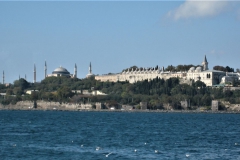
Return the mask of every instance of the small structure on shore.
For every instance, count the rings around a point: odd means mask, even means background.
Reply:
[[[140,107],[142,110],[146,110],[147,108],[147,102],[140,102]]]
[[[212,100],[212,106],[211,107],[212,111],[218,111],[219,103],[217,100]]]

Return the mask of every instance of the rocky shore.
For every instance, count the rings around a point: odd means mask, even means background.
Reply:
[[[151,110],[145,109],[147,110],[135,109],[130,110],[116,109],[83,109],[78,107],[81,105],[77,104],[71,104],[65,103],[61,104],[58,102],[53,102],[37,101],[37,108],[34,108],[33,103],[34,102],[28,101],[21,101],[14,105],[10,104],[11,105],[4,105],[0,104],[0,110],[21,110],[36,111],[40,110],[47,111],[77,111],[96,112],[138,112],[157,113],[224,113],[239,114],[240,112],[239,110],[221,110],[217,111],[207,110],[199,110],[201,109],[193,110],[172,110],[174,109],[166,110]]]
[[[86,112],[127,112],[131,113],[135,112],[154,113],[201,113],[218,114],[240,114],[240,111],[230,111],[224,110],[218,111],[204,110],[206,111],[194,110],[147,110],[143,110],[137,109],[129,110],[113,109],[115,110],[107,109],[103,109],[99,110],[95,109],[75,109],[57,108],[37,108],[26,108],[18,106],[18,107],[9,106],[5,106],[0,108],[0,112],[2,110],[8,110],[15,111],[13,110],[26,111],[69,111]]]

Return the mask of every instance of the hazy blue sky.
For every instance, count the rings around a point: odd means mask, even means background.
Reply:
[[[5,82],[12,82],[17,79],[26,75],[28,81],[33,81],[33,67],[35,62],[37,69],[37,81],[41,81],[44,77],[44,62],[46,59],[48,66],[48,74],[61,65],[73,73],[75,62],[78,67],[78,78],[84,78],[88,71],[89,62],[92,62],[93,70],[93,74],[98,74],[117,73],[128,67],[135,65],[139,67],[149,67],[185,64],[192,64],[197,65],[202,63],[205,54],[208,60],[210,69],[216,65],[230,66],[235,69],[240,67],[240,2],[234,1],[173,1],[167,2],[163,1],[141,2],[136,1],[128,2],[113,2],[109,1],[101,2],[6,2],[0,2],[0,3],[0,76],[3,69],[5,72]]]

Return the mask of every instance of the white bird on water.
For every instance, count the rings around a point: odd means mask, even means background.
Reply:
[[[155,150],[155,153],[158,153],[158,150]]]
[[[187,154],[186,153],[186,157],[189,157],[191,155]]]
[[[105,156],[108,157],[111,153],[112,155],[111,151],[110,153]]]
[[[137,152],[137,149],[133,150],[136,152]]]
[[[96,149],[97,151],[101,149],[100,147],[96,147]]]
[[[80,146],[83,147],[83,144]]]

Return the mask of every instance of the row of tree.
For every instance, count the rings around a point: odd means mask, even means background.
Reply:
[[[217,66],[219,65],[213,67],[214,70],[217,70],[225,72],[234,72],[234,68],[229,67],[229,66],[224,67],[222,66]]]

